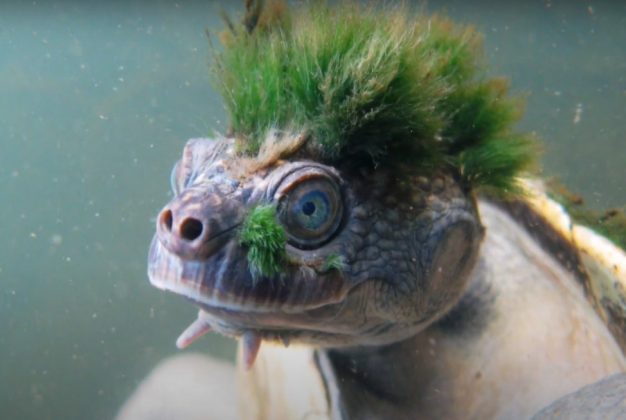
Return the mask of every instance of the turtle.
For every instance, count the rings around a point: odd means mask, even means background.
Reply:
[[[151,285],[182,296],[199,307],[198,318],[178,337],[177,346],[183,349],[210,330],[239,339],[238,370],[241,419],[528,418],[563,396],[613,375],[622,383],[626,369],[626,255],[618,245],[573,220],[536,175],[537,138],[513,128],[521,113],[519,99],[509,93],[505,80],[486,76],[481,57],[481,37],[472,27],[455,24],[443,16],[414,15],[401,6],[390,10],[350,3],[333,5],[318,1],[288,10],[282,3],[247,1],[247,13],[240,27],[229,20],[212,71],[215,86],[222,95],[231,122],[227,133],[189,140],[171,175],[173,197],[158,215],[148,258],[148,275]],[[208,410],[233,391],[225,379],[223,393],[216,391],[196,402]],[[569,403],[562,399],[556,409],[538,415],[550,416]],[[607,388],[603,385],[586,392],[596,397]]]

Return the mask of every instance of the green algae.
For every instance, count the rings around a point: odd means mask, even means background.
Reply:
[[[241,244],[247,248],[247,257],[250,269],[254,279],[261,277],[270,277],[278,275],[282,272],[286,258],[286,253],[285,249],[287,238],[283,228],[276,220],[276,207],[273,205],[261,205],[252,209],[246,218],[239,233],[239,240]]]
[[[574,222],[588,227],[607,238],[622,249],[626,250],[626,215],[624,208],[618,209],[598,210],[592,209],[585,205],[584,199],[580,196],[570,191],[557,180],[551,180],[548,184],[549,192],[549,196],[562,205],[572,218]]]
[[[389,11],[348,3],[332,7],[321,1],[302,6],[292,11],[274,4],[263,9],[253,7],[245,19],[245,30],[238,30],[230,23],[231,30],[222,36],[224,51],[217,53],[213,72],[215,84],[223,96],[230,119],[230,130],[243,154],[254,155],[258,152],[269,130],[306,131],[314,143],[315,159],[332,163],[347,159],[363,159],[377,165],[393,165],[401,160],[426,170],[445,167],[455,170],[469,187],[486,187],[502,195],[517,191],[515,177],[531,168],[536,156],[536,143],[531,135],[513,132],[512,126],[521,116],[521,100],[507,96],[507,84],[500,79],[487,78],[482,63],[482,38],[472,27],[457,25],[442,17],[416,15],[401,7]]]
[[[322,271],[324,272],[328,271],[335,270],[340,272],[344,270],[345,266],[345,260],[343,256],[339,254],[334,253],[327,256],[322,266]]]

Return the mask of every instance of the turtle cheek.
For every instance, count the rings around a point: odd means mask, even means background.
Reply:
[[[425,293],[429,300],[425,305],[430,308],[429,312],[434,312],[440,314],[455,304],[464,292],[471,272],[477,260],[482,236],[482,230],[476,221],[462,220],[454,223],[438,234],[437,245],[434,251],[430,266],[426,273],[427,279]]]
[[[370,325],[365,334],[370,343],[375,342],[379,343],[396,341],[413,335],[427,327],[449,310],[463,295],[478,257],[482,233],[482,228],[475,213],[469,207],[453,208],[448,207],[442,212],[425,213],[420,221],[409,228],[403,230],[401,236],[396,237],[396,251],[401,248],[404,253],[392,253],[396,258],[386,259],[384,264],[378,264],[366,270],[374,281],[364,280],[361,292],[364,301],[368,302],[365,309],[367,321]]]
[[[418,258],[421,268],[417,275],[422,279],[418,282],[420,291],[415,302],[410,302],[418,308],[417,318],[422,325],[426,326],[441,316],[457,303],[465,291],[470,278],[471,273],[477,263],[483,233],[483,229],[474,213],[463,210],[454,210],[437,221],[430,233],[418,249]]]

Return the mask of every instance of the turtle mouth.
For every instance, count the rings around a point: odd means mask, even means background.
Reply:
[[[327,321],[336,318],[341,311],[349,290],[340,276],[334,275],[305,278],[297,269],[289,276],[279,279],[254,279],[248,269],[244,252],[236,241],[230,241],[221,249],[206,260],[185,260],[168,250],[155,235],[151,244],[148,259],[148,275],[150,283],[157,288],[175,293],[188,299],[201,308],[203,320],[211,329],[230,336],[240,336],[253,329],[265,339],[285,341],[286,337],[302,336],[306,330],[311,334],[337,334],[336,325]]]

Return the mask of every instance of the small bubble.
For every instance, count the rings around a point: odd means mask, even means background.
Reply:
[[[63,237],[59,234],[55,234],[51,236],[50,240],[51,244],[57,246],[61,245],[63,241]]]

